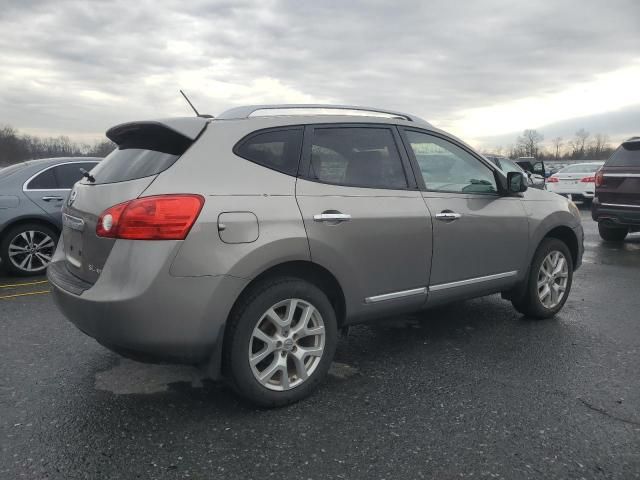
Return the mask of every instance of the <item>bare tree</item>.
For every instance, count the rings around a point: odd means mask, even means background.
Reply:
[[[559,160],[559,154],[560,150],[564,144],[563,139],[562,137],[556,137],[552,140],[552,144],[554,148],[555,152],[555,158]]]
[[[575,134],[574,139],[569,142],[569,144],[572,150],[571,154],[572,158],[585,158],[585,147],[588,139],[590,135],[584,128],[580,128]]]
[[[595,134],[589,146],[589,157],[595,159],[603,159],[607,156],[611,149],[609,145],[609,139],[608,135],[599,133]]]
[[[41,138],[20,133],[10,126],[0,127],[0,167],[31,159],[55,157],[97,156],[104,157],[117,146],[108,140],[103,140],[90,145],[75,143],[66,136]]]
[[[533,129],[526,129],[521,136],[518,137],[516,141],[516,149],[520,156],[526,156],[537,157],[540,149],[540,143],[544,140],[544,136],[535,130]]]

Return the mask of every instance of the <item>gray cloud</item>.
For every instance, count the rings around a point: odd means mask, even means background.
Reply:
[[[98,134],[114,123],[134,118],[188,114],[176,90],[185,87],[201,109],[213,113],[243,101],[286,101],[299,96],[345,103],[365,104],[411,111],[447,126],[460,110],[559,91],[571,84],[590,80],[596,74],[627,66],[640,56],[640,35],[637,28],[640,9],[638,0],[600,1],[571,0],[536,2],[518,2],[494,0],[468,2],[442,1],[320,1],[133,1],[18,1],[0,1],[0,66],[0,124],[9,123],[20,128],[75,135]],[[265,78],[278,82],[260,84]]]

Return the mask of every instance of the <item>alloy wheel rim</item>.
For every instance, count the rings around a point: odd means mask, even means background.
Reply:
[[[564,254],[559,251],[552,251],[546,256],[541,265],[538,273],[537,284],[538,297],[544,307],[551,309],[560,304],[566,293],[569,273],[567,260]]]
[[[20,270],[31,273],[44,270],[51,261],[55,248],[55,242],[52,237],[43,232],[35,230],[28,230],[20,233],[13,238],[9,243],[8,254],[9,259],[13,266]]]
[[[260,318],[253,331],[249,342],[248,355],[249,364],[256,380],[267,389],[275,391],[286,391],[299,386],[312,376],[321,361],[325,345],[325,328],[321,314],[311,303],[300,299],[288,299],[279,302],[268,309]]]

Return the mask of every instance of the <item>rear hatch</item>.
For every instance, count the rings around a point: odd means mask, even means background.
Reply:
[[[640,137],[634,137],[620,146],[607,161],[598,174],[598,180],[596,188],[596,194],[601,204],[609,204],[637,210],[640,206]]]
[[[160,173],[170,168],[195,141],[206,126],[207,119],[191,117],[158,121],[134,122],[116,126],[107,131],[107,135],[118,147],[90,172],[91,178],[85,178],[75,185],[63,210],[63,239],[67,269],[79,278],[92,284],[97,280],[116,240],[96,236],[96,225],[100,214],[112,206],[138,198]]]

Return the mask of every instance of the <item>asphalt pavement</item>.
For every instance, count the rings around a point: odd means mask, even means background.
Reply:
[[[188,367],[141,364],[118,357],[78,331],[56,310],[43,277],[30,280],[0,277],[0,479],[57,479],[210,478],[233,479],[402,479],[425,478],[582,479],[640,479],[640,235],[634,235],[618,246],[602,243],[587,211],[583,211],[586,253],[566,306],[554,320],[527,321],[496,295],[414,315],[355,327],[340,342],[330,377],[315,395],[295,405],[277,410],[259,410],[245,404],[223,385],[204,379],[198,370]]]

